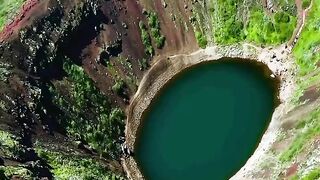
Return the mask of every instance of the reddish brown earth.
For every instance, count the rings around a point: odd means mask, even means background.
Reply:
[[[305,90],[305,91],[302,97],[300,97],[299,101],[302,102],[308,101],[311,102],[317,100],[317,99],[320,95],[319,86],[317,85],[313,85],[315,86],[312,86]]]
[[[296,174],[298,170],[299,166],[299,164],[295,163],[291,165],[292,166],[288,168],[286,172],[286,175],[285,175],[287,178],[292,176]]]

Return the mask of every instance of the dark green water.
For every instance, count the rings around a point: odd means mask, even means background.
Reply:
[[[181,73],[173,80],[157,95],[145,116],[141,125],[135,149],[136,157],[139,167],[146,179],[153,180],[221,180],[228,179],[239,170],[253,153],[269,123],[274,109],[278,104],[276,97],[277,93],[278,81],[269,79],[269,73],[264,66],[241,61],[228,60],[221,62],[212,62],[195,66]]]

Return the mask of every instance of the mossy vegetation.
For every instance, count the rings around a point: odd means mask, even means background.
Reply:
[[[210,13],[207,13],[212,11],[212,8],[209,6],[212,6],[212,3],[206,3],[206,1],[197,1],[199,2],[193,4],[192,16],[189,17],[189,20],[193,27],[195,34],[196,39],[199,46],[199,47],[204,48],[206,47],[208,43],[211,43],[213,38],[212,35],[213,33],[212,29],[212,25]],[[209,21],[210,23],[207,22]]]
[[[309,143],[312,140],[317,136],[320,135],[320,109],[317,109],[312,112],[305,118],[301,120],[302,124],[299,125],[300,131],[298,131],[296,137],[291,144],[287,150],[283,152],[280,156],[280,161],[283,162],[289,162],[294,159],[297,155],[303,151],[304,149]]]
[[[141,36],[141,37],[143,44],[145,47],[145,51],[147,55],[153,56],[154,54],[154,49],[152,45],[152,39],[154,42],[155,46],[159,49],[163,48],[166,39],[165,38],[161,33],[160,21],[159,20],[158,16],[155,12],[151,12],[145,11],[144,15],[145,14],[147,18],[147,26],[141,21],[140,20],[139,25]],[[149,32],[150,29],[150,34]],[[151,33],[151,37],[150,35]]]
[[[36,150],[37,154],[47,162],[52,168],[52,172],[55,179],[66,180],[72,179],[95,180],[102,180],[100,179],[109,180],[121,180],[125,179],[119,175],[112,173],[107,167],[97,160],[92,158],[86,157],[77,153],[70,153],[66,154],[61,152],[57,152],[45,149],[38,145],[37,144]]]
[[[249,22],[244,32],[246,39],[253,42],[260,44],[279,44],[284,42],[288,40],[291,36],[295,27],[296,23],[296,17],[292,16],[288,13],[284,11],[280,11],[275,13],[271,16],[266,14],[263,9],[254,8],[251,12]]]
[[[125,87],[125,82],[122,80],[117,80],[113,86],[112,87],[112,91],[117,94],[120,95],[122,94]]]
[[[189,20],[197,27],[203,24],[203,28],[195,28],[195,35],[198,41],[199,46],[203,47],[205,41],[200,41],[207,35],[213,36],[214,43],[221,44],[231,44],[246,41],[252,42],[258,44],[274,45],[283,43],[289,40],[295,28],[297,20],[296,15],[296,10],[294,1],[285,1],[273,2],[277,10],[273,12],[268,13],[266,9],[261,5],[260,1],[255,1],[251,0],[244,2],[240,0],[223,0],[213,1],[211,0],[200,8],[207,8],[207,14],[200,13],[200,10],[197,10]],[[212,24],[211,26],[206,25],[205,20]]]
[[[295,58],[298,69],[298,77],[297,84],[298,88],[294,96],[293,102],[297,104],[299,103],[299,99],[304,93],[307,88],[320,82],[320,77],[319,73],[316,73],[312,76],[308,75],[313,72],[318,71],[318,65],[320,58],[320,25],[319,23],[320,19],[319,15],[320,11],[320,1],[313,1],[313,5],[308,15],[305,25],[299,38],[293,50],[293,54]]]
[[[198,44],[201,48],[205,48],[206,47],[208,42],[205,35],[198,31],[196,31],[195,34],[196,39]]]
[[[50,89],[53,95],[54,102],[61,110],[63,114],[58,115],[60,119],[60,123],[64,125],[68,134],[78,140],[86,142],[101,155],[113,158],[119,157],[120,149],[120,145],[117,140],[123,134],[125,114],[120,108],[111,108],[110,103],[107,97],[101,93],[92,80],[87,76],[82,67],[71,63],[71,61],[66,60],[64,64],[64,69],[68,76],[63,84],[65,84],[55,89],[53,87]],[[62,93],[62,89],[66,88],[68,93]]]
[[[164,45],[165,41],[165,37],[161,34],[160,22],[156,13],[154,12],[149,12],[148,14],[147,12],[148,24],[148,25],[150,28],[152,38],[153,38],[156,45],[156,47],[161,49]]]
[[[310,5],[312,0],[302,0],[302,7],[305,9],[309,7]]]
[[[314,169],[307,174],[305,176],[300,179],[302,180],[315,180],[320,179],[320,168],[315,168],[317,169]]]
[[[145,51],[147,55],[153,56],[154,52],[154,48],[153,48],[150,35],[146,26],[141,20],[139,23],[139,25],[141,36],[142,42],[145,47]]]
[[[13,176],[16,176],[22,179],[35,179],[33,173],[31,171],[24,167],[20,166],[0,166],[0,179],[3,180],[8,180],[13,179]]]
[[[143,59],[138,60],[139,65],[139,69],[142,71],[146,70],[149,66],[147,59],[143,58]]]
[[[319,24],[320,18],[319,14],[320,12],[320,2],[318,1],[313,1],[313,5],[308,15],[305,26],[302,32],[296,45],[293,50],[293,55],[295,56],[296,62],[299,67],[300,76],[301,75],[305,75],[316,69],[320,58],[320,22]]]
[[[24,151],[24,149],[20,143],[19,140],[19,138],[7,132],[0,130],[0,155],[7,158],[17,159]]]
[[[0,0],[0,32],[4,27],[7,22],[8,24],[8,20],[10,20],[17,11],[25,1],[26,0]]]
[[[244,25],[240,17],[238,17],[238,7],[241,3],[241,1],[239,0],[219,0],[216,2],[211,1],[213,4],[210,12],[213,17],[213,19],[212,23],[214,23],[213,28],[214,26],[214,33],[213,31],[214,40],[216,43],[227,44],[235,43],[243,40],[244,39],[244,35],[243,31]]]

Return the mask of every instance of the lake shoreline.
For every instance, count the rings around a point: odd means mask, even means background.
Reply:
[[[168,57],[157,61],[145,74],[136,93],[131,102],[127,110],[128,117],[127,118],[125,134],[126,134],[126,145],[133,150],[135,143],[138,129],[140,125],[143,113],[146,110],[157,93],[164,85],[176,75],[187,68],[200,63],[212,61],[221,61],[227,58],[250,60],[260,62],[268,66],[273,73],[274,76],[279,78],[280,82],[279,94],[279,98],[281,102],[280,106],[276,108],[271,121],[258,147],[246,163],[231,179],[250,179],[249,175],[263,158],[263,156],[272,143],[276,138],[280,128],[281,116],[284,111],[288,111],[289,100],[295,88],[294,81],[295,71],[293,59],[290,56],[290,52],[283,45],[276,48],[262,48],[249,44],[241,44],[243,45],[223,46],[214,46],[194,52],[188,55],[182,54]],[[122,164],[127,175],[130,179],[144,179],[133,157],[122,160]]]

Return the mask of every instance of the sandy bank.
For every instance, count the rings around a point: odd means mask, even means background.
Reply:
[[[162,59],[155,63],[144,76],[136,93],[132,100],[127,112],[128,114],[126,125],[126,142],[129,148],[134,149],[137,131],[140,124],[142,114],[146,110],[158,91],[173,77],[181,71],[191,66],[207,61],[213,61],[222,60],[226,58],[239,58],[257,61],[266,64],[275,76],[279,77],[281,81],[279,93],[279,98],[282,103],[275,111],[270,124],[254,154],[249,159],[245,165],[237,174],[232,177],[232,179],[250,179],[249,175],[260,163],[262,161],[265,154],[275,140],[279,131],[282,116],[288,108],[287,107],[288,101],[291,96],[294,89],[294,64],[289,52],[284,45],[274,48],[262,48],[249,44],[242,44],[244,45],[222,46],[214,46],[188,54],[181,54]],[[122,161],[123,166],[127,174],[130,179],[143,179],[141,172],[140,172],[134,159],[131,157]]]

